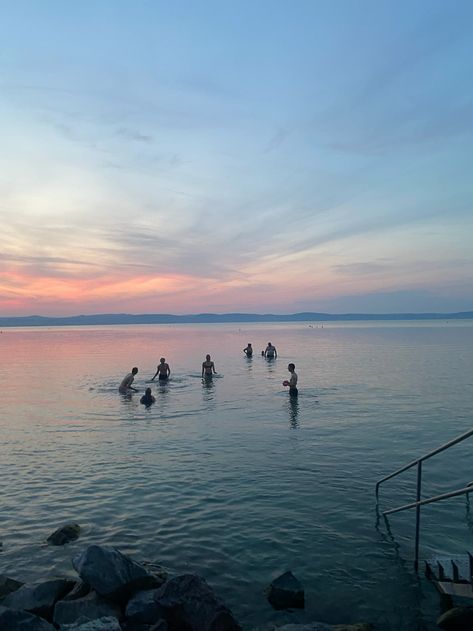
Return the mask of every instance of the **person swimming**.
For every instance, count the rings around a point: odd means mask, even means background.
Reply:
[[[157,367],[157,370],[151,381],[155,381],[154,380],[159,373],[158,381],[167,381],[171,373],[170,368],[164,357],[160,357],[160,363]]]
[[[212,378],[213,374],[216,374],[215,366],[213,361],[211,361],[211,357],[208,353],[206,356],[206,360],[202,363],[202,378],[206,378],[207,379]]]
[[[151,389],[150,387],[146,388],[145,393],[140,399],[140,403],[145,405],[148,407],[154,403],[156,399],[155,398],[152,394]]]
[[[137,392],[138,390],[130,385],[133,383],[135,375],[139,372],[137,367],[133,367],[131,372],[126,375],[122,381],[119,387],[119,392],[126,394],[131,390]]]

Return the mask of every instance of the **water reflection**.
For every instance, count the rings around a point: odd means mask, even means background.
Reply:
[[[202,382],[203,396],[204,401],[213,401],[214,397],[214,389],[215,385],[212,376],[209,376],[202,378]]]
[[[274,372],[275,370],[276,358],[272,357],[265,357],[265,362],[267,366],[268,372]]]
[[[289,420],[291,429],[298,429],[299,427],[298,414],[299,416],[299,404],[298,397],[289,396],[288,399],[289,399],[288,404]]]

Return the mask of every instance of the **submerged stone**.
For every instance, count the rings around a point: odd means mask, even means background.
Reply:
[[[276,609],[281,609],[304,608],[304,590],[302,585],[294,575],[289,571],[287,571],[273,581],[266,590],[266,594],[269,602]]]
[[[80,526],[75,523],[67,523],[62,526],[55,531],[47,538],[47,542],[52,545],[59,546],[63,545],[67,543],[75,540],[79,537],[81,530]]]
[[[24,585],[24,583],[8,577],[4,575],[0,575],[0,601],[6,596],[11,593],[17,590]]]

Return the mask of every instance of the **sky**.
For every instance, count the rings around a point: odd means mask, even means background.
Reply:
[[[469,0],[211,0],[121,0],[43,1],[0,0],[0,315],[66,315],[99,313],[302,312],[445,312],[473,310],[473,3]]]

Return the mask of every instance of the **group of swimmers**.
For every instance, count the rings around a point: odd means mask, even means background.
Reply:
[[[119,387],[119,392],[123,394],[128,394],[131,392],[138,392],[138,389],[132,386],[135,377],[138,372],[138,367],[133,367],[130,373],[125,376]],[[298,390],[297,385],[298,377],[295,371],[295,363],[290,363],[287,368],[291,375],[289,380],[284,380],[282,385],[289,388],[289,395],[293,397],[298,395]],[[154,381],[157,376],[160,383],[164,383],[169,379],[171,372],[169,365],[164,357],[161,357],[155,374],[150,381]],[[213,375],[217,373],[214,362],[211,360],[211,356],[207,354],[205,360],[202,364],[202,370],[201,374],[203,379],[212,379]],[[269,341],[265,350],[261,350],[261,355],[269,359],[273,359],[277,358],[277,349]],[[147,406],[155,402],[155,398],[152,394],[151,388],[148,387],[139,402]],[[253,356],[253,352],[252,343],[247,343],[249,344],[242,350],[249,359]]]

